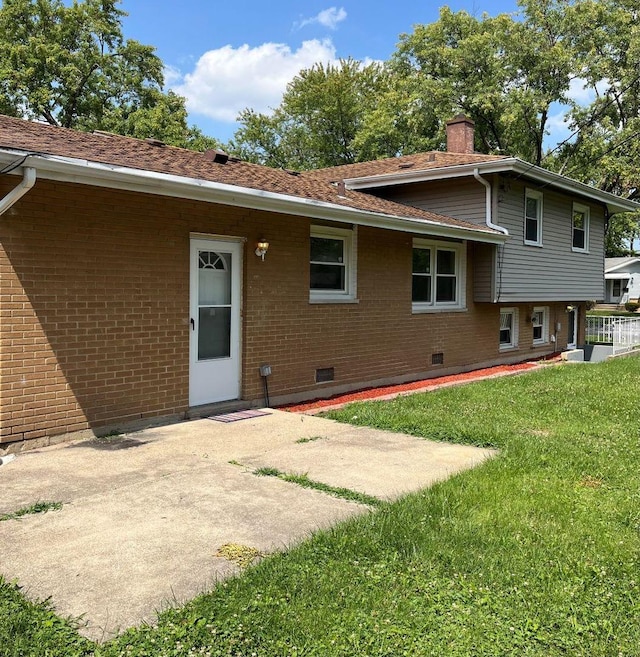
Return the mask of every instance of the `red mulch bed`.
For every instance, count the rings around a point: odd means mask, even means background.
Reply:
[[[420,391],[439,387],[488,377],[513,373],[530,369],[539,366],[534,361],[509,365],[502,365],[458,374],[426,379],[408,383],[376,388],[371,388],[332,397],[299,404],[282,406],[282,410],[293,412],[303,412],[342,405],[355,401],[367,400],[400,394],[405,392]]]

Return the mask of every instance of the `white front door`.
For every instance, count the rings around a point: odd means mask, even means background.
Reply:
[[[194,406],[238,398],[240,394],[240,326],[242,245],[236,242],[218,241],[198,238],[191,240],[190,261],[190,366],[189,405]]]

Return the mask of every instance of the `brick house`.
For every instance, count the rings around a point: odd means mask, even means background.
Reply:
[[[356,388],[422,378],[542,356],[579,342],[584,323],[584,301],[601,298],[605,220],[611,213],[636,209],[635,204],[512,158],[473,154],[473,124],[464,118],[450,122],[449,150],[301,173],[272,169],[240,161],[220,152],[194,153],[150,140],[139,140],[103,133],[83,133],[0,116],[0,210],[0,452],[51,443],[77,432],[98,433],[265,402],[260,366],[271,365],[268,383],[272,405],[331,395]]]

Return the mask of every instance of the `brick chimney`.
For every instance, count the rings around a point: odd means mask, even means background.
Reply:
[[[474,153],[474,121],[468,118],[463,114],[459,114],[453,119],[446,122],[447,152],[458,153]]]

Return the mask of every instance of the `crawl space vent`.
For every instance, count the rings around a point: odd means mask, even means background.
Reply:
[[[433,353],[431,358],[432,362],[432,365],[440,365],[444,364],[444,356],[443,352],[439,352],[437,353]]]
[[[315,382],[320,383],[329,382],[334,380],[334,368],[332,367],[330,368],[322,368],[316,369],[315,374]]]

